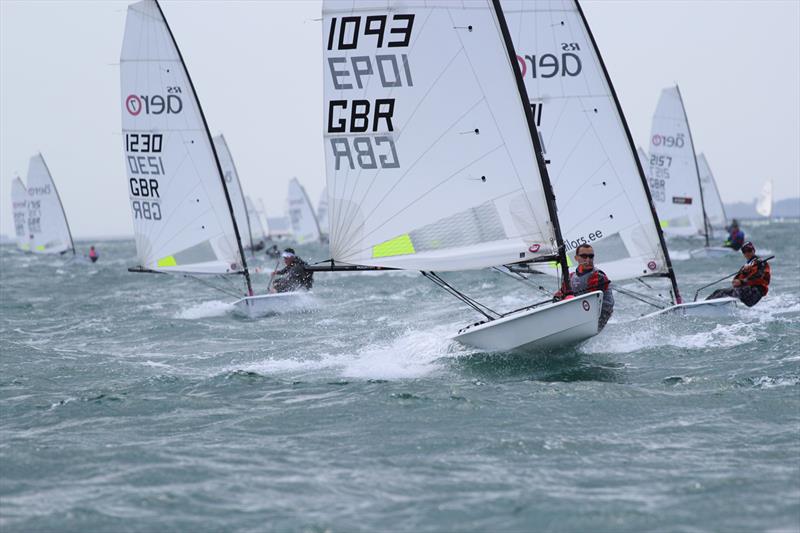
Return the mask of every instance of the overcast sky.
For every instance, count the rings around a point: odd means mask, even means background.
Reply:
[[[652,115],[662,87],[680,84],[697,149],[706,153],[725,202],[752,201],[767,178],[773,178],[776,199],[800,195],[800,1],[602,1],[582,4],[617,91],[636,142],[646,147]],[[25,176],[30,155],[42,151],[59,190],[75,238],[132,234],[120,132],[119,56],[128,2],[0,0],[0,234],[13,235],[10,195],[11,182],[16,175]],[[315,204],[324,186],[322,125],[320,1],[166,1],[161,4],[185,59],[213,134],[225,133],[246,193],[264,199],[269,215],[283,214],[289,179],[297,175]]]

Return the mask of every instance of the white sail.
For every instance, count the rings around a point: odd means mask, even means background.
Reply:
[[[292,178],[289,183],[288,198],[288,214],[291,222],[293,237],[299,243],[307,243],[319,241],[321,233],[317,219],[307,194],[303,187],[296,178]]]
[[[560,225],[568,257],[572,257],[578,245],[591,244],[604,271],[614,280],[637,278],[646,275],[668,273],[668,268],[646,187],[626,125],[587,24],[574,0],[535,2],[524,0],[501,0],[526,87],[557,201]]]
[[[12,183],[11,197],[12,201],[12,209],[15,231],[17,247],[21,250],[26,251],[30,251],[30,235],[27,228],[27,200],[28,202],[27,192],[24,184],[20,178],[16,177]]]
[[[327,187],[325,187],[320,197],[317,210],[317,218],[320,229],[322,233],[326,235],[329,233],[328,220],[328,200]]]
[[[27,229],[29,233],[30,249],[35,253],[49,254],[62,253],[68,251],[74,252],[74,246],[64,210],[54,182],[47,166],[41,154],[37,154],[30,159],[27,180]]]
[[[249,196],[245,196],[245,203],[248,215],[249,224],[254,244],[257,245],[266,238],[266,232],[262,224],[258,209],[257,209],[255,204]]]
[[[213,138],[213,141],[226,184],[234,214],[240,233],[242,244],[252,249],[254,243],[252,232],[248,216],[248,211],[245,202],[240,180],[230,151],[224,136],[221,134]]]
[[[703,198],[707,217],[712,230],[715,228],[725,228],[728,223],[722,200],[715,179],[705,156],[701,153],[698,157],[697,162],[700,175],[700,181],[703,192]]]
[[[697,166],[683,103],[677,87],[670,87],[662,91],[653,119],[649,149],[650,165],[649,181],[651,194],[656,206],[662,228],[666,234],[681,236],[703,234],[705,226]]]
[[[358,0],[350,2],[325,1],[323,7],[325,157],[329,203],[330,249],[335,262],[419,270],[464,270],[551,257],[557,253],[557,244],[530,131],[513,68],[496,13],[488,1],[461,1],[435,0],[380,3]]]
[[[290,238],[292,234],[291,225],[290,221],[288,217],[267,217],[268,237],[273,240],[288,238]]]
[[[142,268],[160,272],[229,273],[244,271],[231,209],[218,162],[199,103],[177,47],[159,6],[152,0],[143,0],[128,7],[121,57],[121,105],[126,177],[131,207],[138,258]]]
[[[772,180],[767,180],[764,184],[758,198],[757,199],[755,208],[758,214],[764,217],[771,217],[773,207],[772,190]]]

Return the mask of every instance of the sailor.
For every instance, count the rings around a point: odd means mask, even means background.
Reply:
[[[96,250],[93,244],[90,248],[88,256],[92,263],[94,263],[99,259],[99,255]]]
[[[306,269],[307,263],[297,256],[294,249],[290,248],[286,248],[282,254],[285,265],[283,269],[273,271],[273,275],[283,276],[273,282],[273,286],[270,291],[279,293],[300,290],[298,289],[311,290],[313,283],[313,273]]]
[[[276,244],[274,244],[265,251],[266,255],[271,258],[277,258],[281,256],[281,253]]]
[[[598,290],[603,292],[603,300],[599,322],[599,330],[603,329],[613,313],[614,301],[609,279],[604,272],[594,267],[594,251],[591,245],[582,244],[577,247],[575,254],[575,259],[578,264],[576,271],[570,274],[570,282],[572,293],[576,296]],[[565,291],[563,288],[555,294],[555,299],[562,299]]]
[[[738,222],[736,219],[733,219],[731,224],[728,228],[729,234],[728,239],[724,242],[723,246],[731,248],[734,250],[739,250],[742,246],[744,242],[745,236],[744,232],[740,230]]]
[[[706,300],[728,297],[733,297],[737,298],[750,308],[757,303],[767,294],[771,276],[771,268],[767,261],[759,259],[755,252],[753,242],[747,241],[742,245],[741,250],[747,262],[741,268],[732,281],[732,287],[725,289],[717,289]]]

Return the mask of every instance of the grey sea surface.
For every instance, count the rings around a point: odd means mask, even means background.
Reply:
[[[548,354],[489,354],[466,349],[449,340],[460,327],[481,318],[416,273],[316,274],[313,311],[252,320],[234,315],[230,297],[187,277],[127,273],[136,262],[133,241],[101,242],[99,263],[26,255],[6,245],[0,251],[0,529],[4,531],[417,531],[799,531],[800,523],[800,224],[793,221],[744,227],[763,255],[774,254],[772,290],[759,305],[724,318],[665,317],[635,321],[649,306],[617,293],[616,313],[603,333],[579,345]],[[544,299],[542,292],[493,271],[442,274],[466,293],[501,311]],[[742,255],[690,261],[688,250],[699,241],[669,241],[685,299],[699,286],[738,269]],[[258,258],[255,284],[263,292],[274,262]],[[323,246],[297,247],[307,260],[327,259]],[[241,280],[207,280],[241,293]],[[538,276],[536,283],[555,290],[555,280]],[[654,293],[636,282],[625,287]]]

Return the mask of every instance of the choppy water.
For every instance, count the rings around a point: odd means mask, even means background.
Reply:
[[[133,242],[100,242],[101,262],[96,265],[22,255],[10,247],[2,247],[2,297],[0,303],[0,527],[4,531],[451,531],[553,530],[566,531],[749,531],[800,530],[800,224],[778,223],[746,228],[756,244],[774,254],[772,292],[759,306],[725,319],[682,318],[629,322],[648,308],[619,295],[616,314],[605,332],[577,347],[544,357],[473,353],[448,341],[448,336],[477,317],[420,276],[409,273],[316,275],[314,312],[250,320],[233,315],[229,297],[184,278],[126,273],[136,260]],[[490,271],[446,276],[466,292],[502,310],[542,299],[534,290]],[[684,294],[739,267],[740,255],[720,260],[688,261],[689,242],[671,242]],[[322,247],[300,249],[307,259],[325,259]]]

